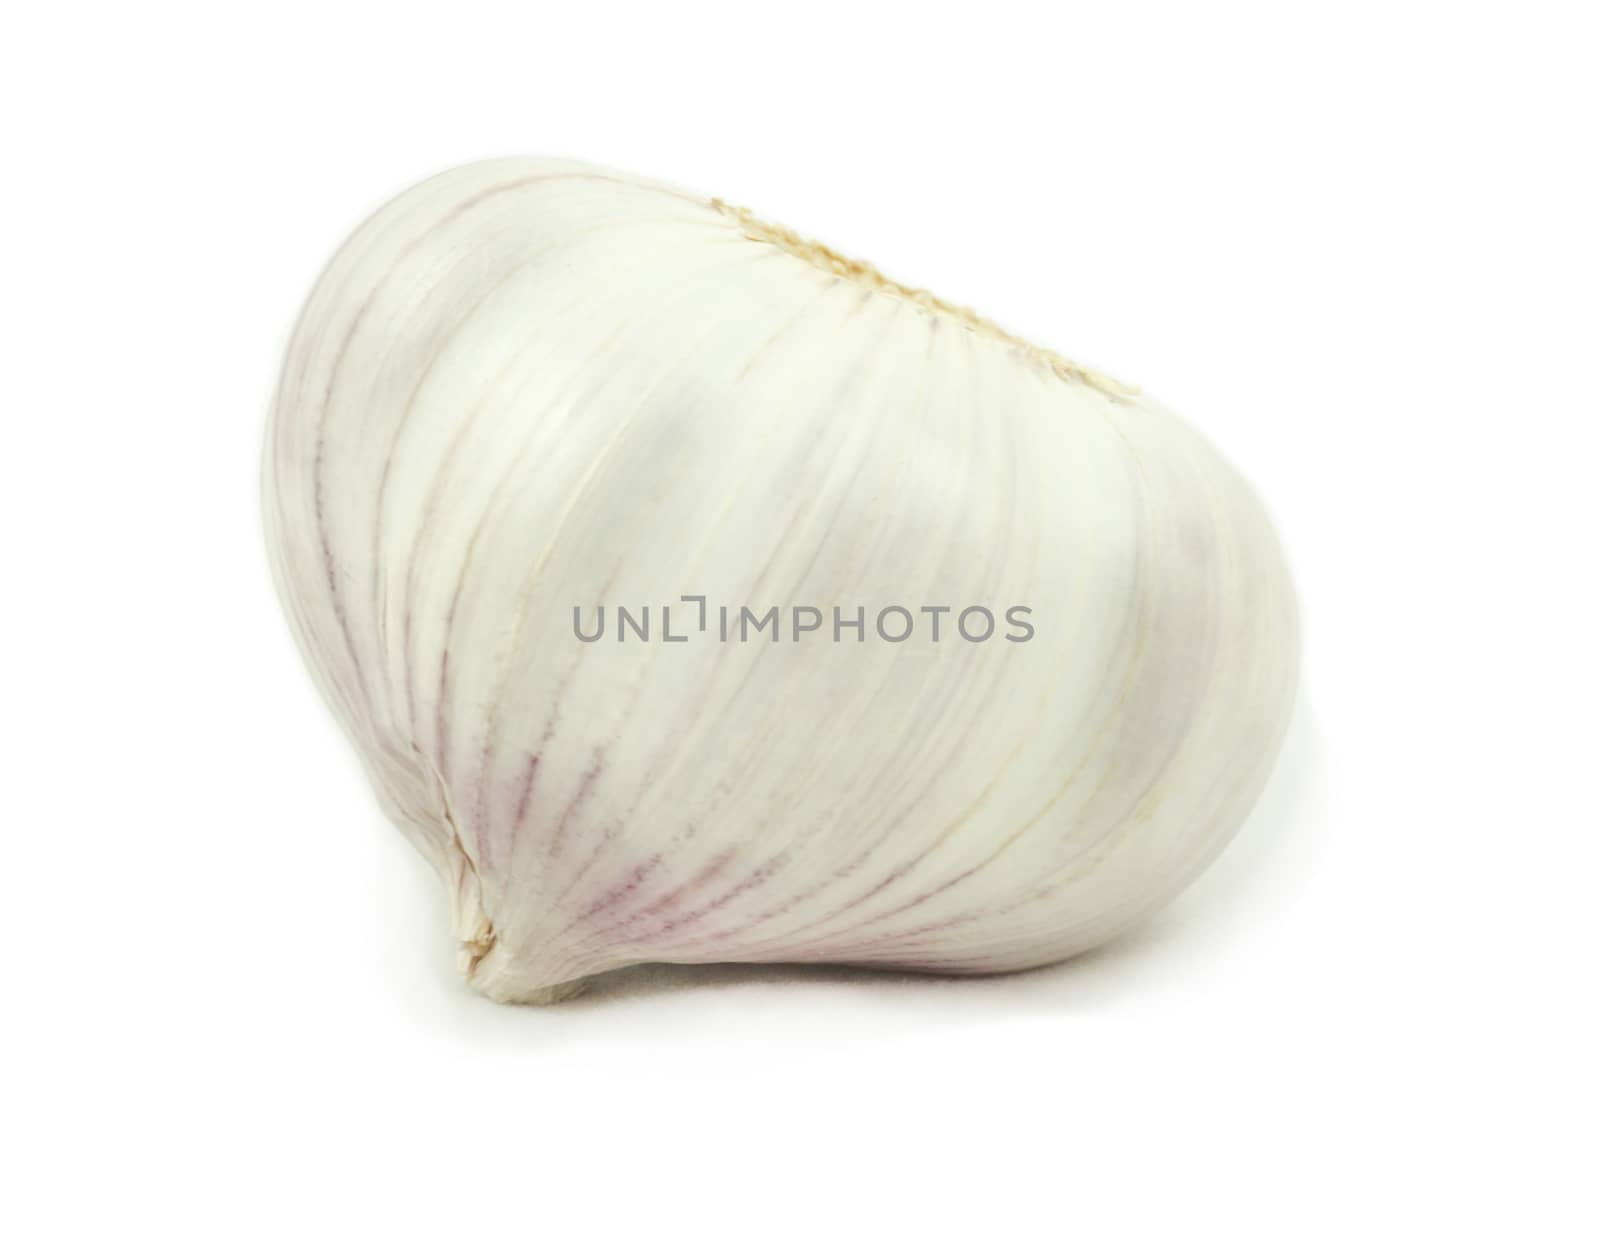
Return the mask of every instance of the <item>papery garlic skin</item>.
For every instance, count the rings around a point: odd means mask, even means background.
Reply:
[[[264,479],[273,573],[301,648],[394,818],[448,881],[464,974],[497,1000],[549,1001],[587,976],[636,962],[822,961],[957,973],[1012,971],[1063,959],[1106,940],[1172,897],[1218,853],[1258,798],[1288,721],[1298,660],[1294,596],[1274,533],[1253,493],[1195,432],[1147,400],[753,218],[662,185],[573,162],[504,159],[451,171],[406,192],[360,228],[319,279],[290,344],[269,429]],[[887,607],[1027,605],[1032,640],[789,641],[579,642],[572,608],[675,606],[673,626],[693,631],[686,594],[733,606]]]

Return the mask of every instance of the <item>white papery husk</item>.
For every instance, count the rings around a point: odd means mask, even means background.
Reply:
[[[1298,653],[1293,593],[1275,535],[1253,492],[1199,435],[1144,397],[753,216],[672,188],[574,162],[507,159],[456,169],[404,193],[356,231],[317,283],[291,341],[268,430],[265,482],[268,539],[277,583],[303,654],[396,821],[447,881],[464,975],[497,1000],[549,1001],[588,976],[636,962],[817,961],[958,973],[1006,972],[1060,960],[1107,940],[1174,896],[1228,842],[1261,791],[1290,715]],[[883,607],[1030,607],[1031,641],[967,641],[945,629],[895,644],[872,630]],[[818,607],[830,622],[807,640],[715,640],[716,607]],[[577,640],[572,611],[655,610],[653,641]],[[832,640],[832,608],[867,615],[865,639]],[[683,595],[705,596],[714,616],[704,635]],[[661,641],[659,608],[669,604],[683,643]]]

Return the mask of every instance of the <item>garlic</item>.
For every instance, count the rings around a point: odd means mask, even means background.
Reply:
[[[360,228],[323,273],[293,334],[270,422],[265,465],[266,520],[275,579],[305,658],[396,821],[447,881],[462,971],[474,987],[500,1001],[553,1001],[592,975],[636,962],[817,961],[952,973],[999,973],[1058,961],[1106,940],[1172,897],[1220,851],[1258,797],[1288,721],[1298,657],[1294,597],[1273,531],[1251,491],[1194,431],[1132,390],[1010,335],[988,321],[724,203],[571,161],[500,160],[457,169],[410,189]]]

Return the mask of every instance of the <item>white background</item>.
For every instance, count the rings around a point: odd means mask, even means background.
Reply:
[[[1596,1235],[1600,1153],[1595,472],[1600,286],[1596,38],[1587,4],[835,4],[489,5],[437,4],[39,4],[11,12],[0,47],[4,123],[0,511],[5,560],[5,1003],[0,1094],[0,1228],[11,1234],[834,1235]],[[455,162],[507,152],[583,157],[731,197],[1144,387],[1197,422],[1259,484],[1282,527],[1302,591],[1306,630],[1303,704],[1267,799],[1222,862],[1150,927],[1082,961],[1015,979],[959,982],[724,968],[619,978],[563,1009],[498,1009],[457,981],[434,877],[385,821],[298,662],[269,584],[257,517],[257,450],[278,358],[309,282],[348,230],[392,192]]]

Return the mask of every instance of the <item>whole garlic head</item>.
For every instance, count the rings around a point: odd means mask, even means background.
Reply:
[[[1293,593],[1273,530],[1249,488],[1194,431],[1144,398],[940,300],[722,203],[576,162],[504,159],[454,170],[407,191],[355,232],[321,277],[294,331],[271,418],[265,464],[267,529],[275,578],[303,654],[396,821],[448,882],[463,974],[493,999],[558,999],[588,976],[636,962],[819,961],[954,973],[999,973],[1057,961],[1103,942],[1169,899],[1219,852],[1257,799],[1285,730],[1294,690],[1298,643]]]

